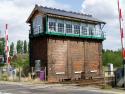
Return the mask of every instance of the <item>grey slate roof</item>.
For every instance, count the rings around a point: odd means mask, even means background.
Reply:
[[[35,8],[39,10],[41,12],[43,12],[47,14],[52,14],[62,16],[70,17],[79,19],[84,20],[94,21],[97,22],[102,23],[106,23],[93,17],[91,16],[93,15],[89,15],[75,12],[62,10],[54,8],[45,7],[36,5],[36,7]],[[28,23],[28,20],[27,21]]]

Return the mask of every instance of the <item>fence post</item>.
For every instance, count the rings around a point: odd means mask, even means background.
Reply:
[[[45,70],[45,80],[47,80],[46,77],[46,66],[44,72]]]

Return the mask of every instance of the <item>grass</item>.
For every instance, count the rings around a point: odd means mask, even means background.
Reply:
[[[112,86],[110,85],[105,85],[101,86],[101,89],[112,89]]]

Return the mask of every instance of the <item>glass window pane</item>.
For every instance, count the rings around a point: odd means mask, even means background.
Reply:
[[[89,27],[89,35],[94,35],[94,28],[93,27]]]
[[[74,34],[80,34],[80,25],[74,25]]]
[[[72,33],[72,25],[70,24],[66,24],[66,33]]]
[[[42,29],[42,16],[36,16],[33,21],[33,33],[36,34],[43,32]]]
[[[56,22],[49,22],[49,30],[52,31],[56,31]]]
[[[86,26],[82,26],[81,34],[83,35],[87,35],[87,27]]]
[[[58,32],[64,32],[64,24],[62,23],[58,23]]]

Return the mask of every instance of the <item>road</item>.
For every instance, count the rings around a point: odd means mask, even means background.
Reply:
[[[0,94],[123,94],[121,93],[116,93],[114,92],[101,90],[96,88],[88,87],[82,87],[67,85],[53,84],[54,85],[50,84],[52,85],[40,84],[36,85],[30,84],[31,85],[19,84],[12,84],[4,83],[0,83]]]

